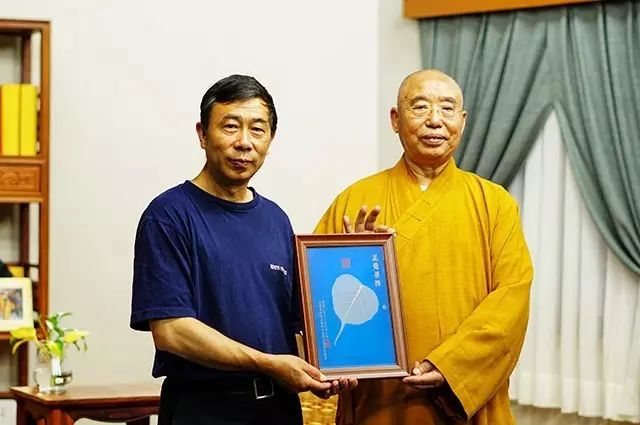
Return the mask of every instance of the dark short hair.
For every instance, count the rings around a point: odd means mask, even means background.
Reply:
[[[274,103],[272,97],[265,87],[257,81],[254,77],[234,74],[218,81],[205,92],[200,105],[200,121],[205,133],[209,124],[211,111],[215,103],[230,103],[238,101],[243,101],[255,98],[260,98],[266,105],[269,111],[269,124],[272,136],[275,134],[277,126],[277,115]]]

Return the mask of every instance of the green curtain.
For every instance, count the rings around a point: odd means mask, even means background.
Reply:
[[[456,154],[456,159],[459,166],[506,186],[519,170],[550,111],[550,87],[546,83],[549,77],[548,63],[545,59],[546,43],[546,25],[538,13],[519,12],[467,16],[424,20],[420,22],[422,58],[423,67],[440,69],[454,77],[461,85],[464,95],[465,108],[469,114],[463,140]]]
[[[548,57],[555,76],[553,93],[557,94],[554,107],[557,112],[564,141],[572,168],[586,205],[597,226],[610,248],[623,263],[634,272],[640,273],[640,8],[637,1],[600,3],[586,7],[561,8],[548,20]]]
[[[468,112],[467,128],[456,158],[460,166],[503,185],[508,185],[521,166],[552,108],[556,110],[572,168],[590,214],[613,253],[631,270],[640,274],[640,7],[637,1],[612,1],[591,4],[512,12],[420,20],[422,60],[424,68],[437,68],[449,73],[461,84],[465,97],[465,108]]]

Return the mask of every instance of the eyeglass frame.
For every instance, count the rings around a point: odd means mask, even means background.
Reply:
[[[414,117],[419,118],[427,117],[431,115],[436,110],[441,118],[453,118],[463,111],[455,106],[451,106],[452,112],[445,112],[443,104],[439,104],[433,105],[429,102],[425,102],[424,105],[426,109],[424,113],[419,113],[415,111],[416,104],[408,105],[405,107]],[[422,99],[420,102],[424,102]]]

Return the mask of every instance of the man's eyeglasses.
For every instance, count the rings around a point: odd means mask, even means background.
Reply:
[[[433,111],[438,112],[441,117],[448,118],[452,118],[456,116],[460,111],[452,105],[447,104],[441,105],[431,105],[427,103],[420,103],[413,105],[409,106],[408,110],[416,117],[423,117],[430,116]]]

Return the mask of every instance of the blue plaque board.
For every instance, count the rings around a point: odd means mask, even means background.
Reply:
[[[352,376],[361,378],[376,377],[407,376],[407,365],[399,297],[392,234],[341,234],[337,235],[309,235],[296,237],[305,330],[305,340],[308,360],[328,376]]]

